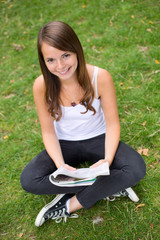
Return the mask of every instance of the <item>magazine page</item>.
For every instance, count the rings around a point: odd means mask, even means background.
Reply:
[[[109,170],[109,166],[108,162],[106,162],[102,164],[97,167],[93,168],[81,168],[74,171],[70,171],[63,167],[61,167],[58,169],[52,174],[55,179],[58,175],[64,175],[72,177],[81,179],[90,178],[102,175],[108,175],[110,174]]]
[[[78,186],[83,186],[92,185],[96,180],[96,178],[81,179],[77,179],[62,175],[60,175],[55,178],[54,179],[53,175],[50,175],[49,179],[52,184],[62,187]]]

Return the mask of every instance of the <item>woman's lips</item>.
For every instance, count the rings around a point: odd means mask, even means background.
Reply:
[[[66,70],[59,72],[58,73],[62,75],[64,75],[68,73],[71,67],[67,68]]]

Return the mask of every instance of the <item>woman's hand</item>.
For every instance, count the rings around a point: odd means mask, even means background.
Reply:
[[[68,170],[71,171],[75,171],[77,169],[69,165],[64,163],[64,164],[60,166],[62,166]]]
[[[97,167],[102,164],[108,161],[106,159],[102,159],[90,166],[90,168],[92,168]]]

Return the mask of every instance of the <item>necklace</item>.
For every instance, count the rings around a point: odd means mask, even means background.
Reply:
[[[71,96],[73,96],[73,94],[69,93],[68,94],[68,90],[63,88],[62,89],[63,95],[65,99],[69,102],[71,103],[69,104],[73,107],[74,107],[78,104],[76,102],[80,103],[79,102],[79,100],[77,96],[77,93],[80,93],[81,95],[81,90],[79,86],[77,86],[74,92],[76,93],[73,99],[75,100],[73,100],[71,100]],[[74,99],[78,99],[76,100]]]
[[[73,101],[71,103],[72,108],[73,106],[74,108],[77,104]]]
[[[75,101],[71,101],[66,95],[67,94],[63,94],[66,96],[64,96],[68,101],[69,102],[71,103],[69,104],[73,107],[75,107],[77,105]],[[77,101],[78,103],[78,100]]]

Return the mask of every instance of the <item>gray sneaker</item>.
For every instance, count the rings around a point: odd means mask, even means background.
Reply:
[[[66,204],[67,200],[71,198],[74,195],[72,194],[60,194],[56,197],[49,203],[43,207],[37,216],[36,220],[35,221],[35,225],[38,226],[36,227],[43,226],[41,225],[49,219],[55,220],[56,223],[59,223],[64,217],[64,219],[66,223],[67,217],[72,218],[76,218],[79,216],[76,214],[68,214],[66,211]]]

